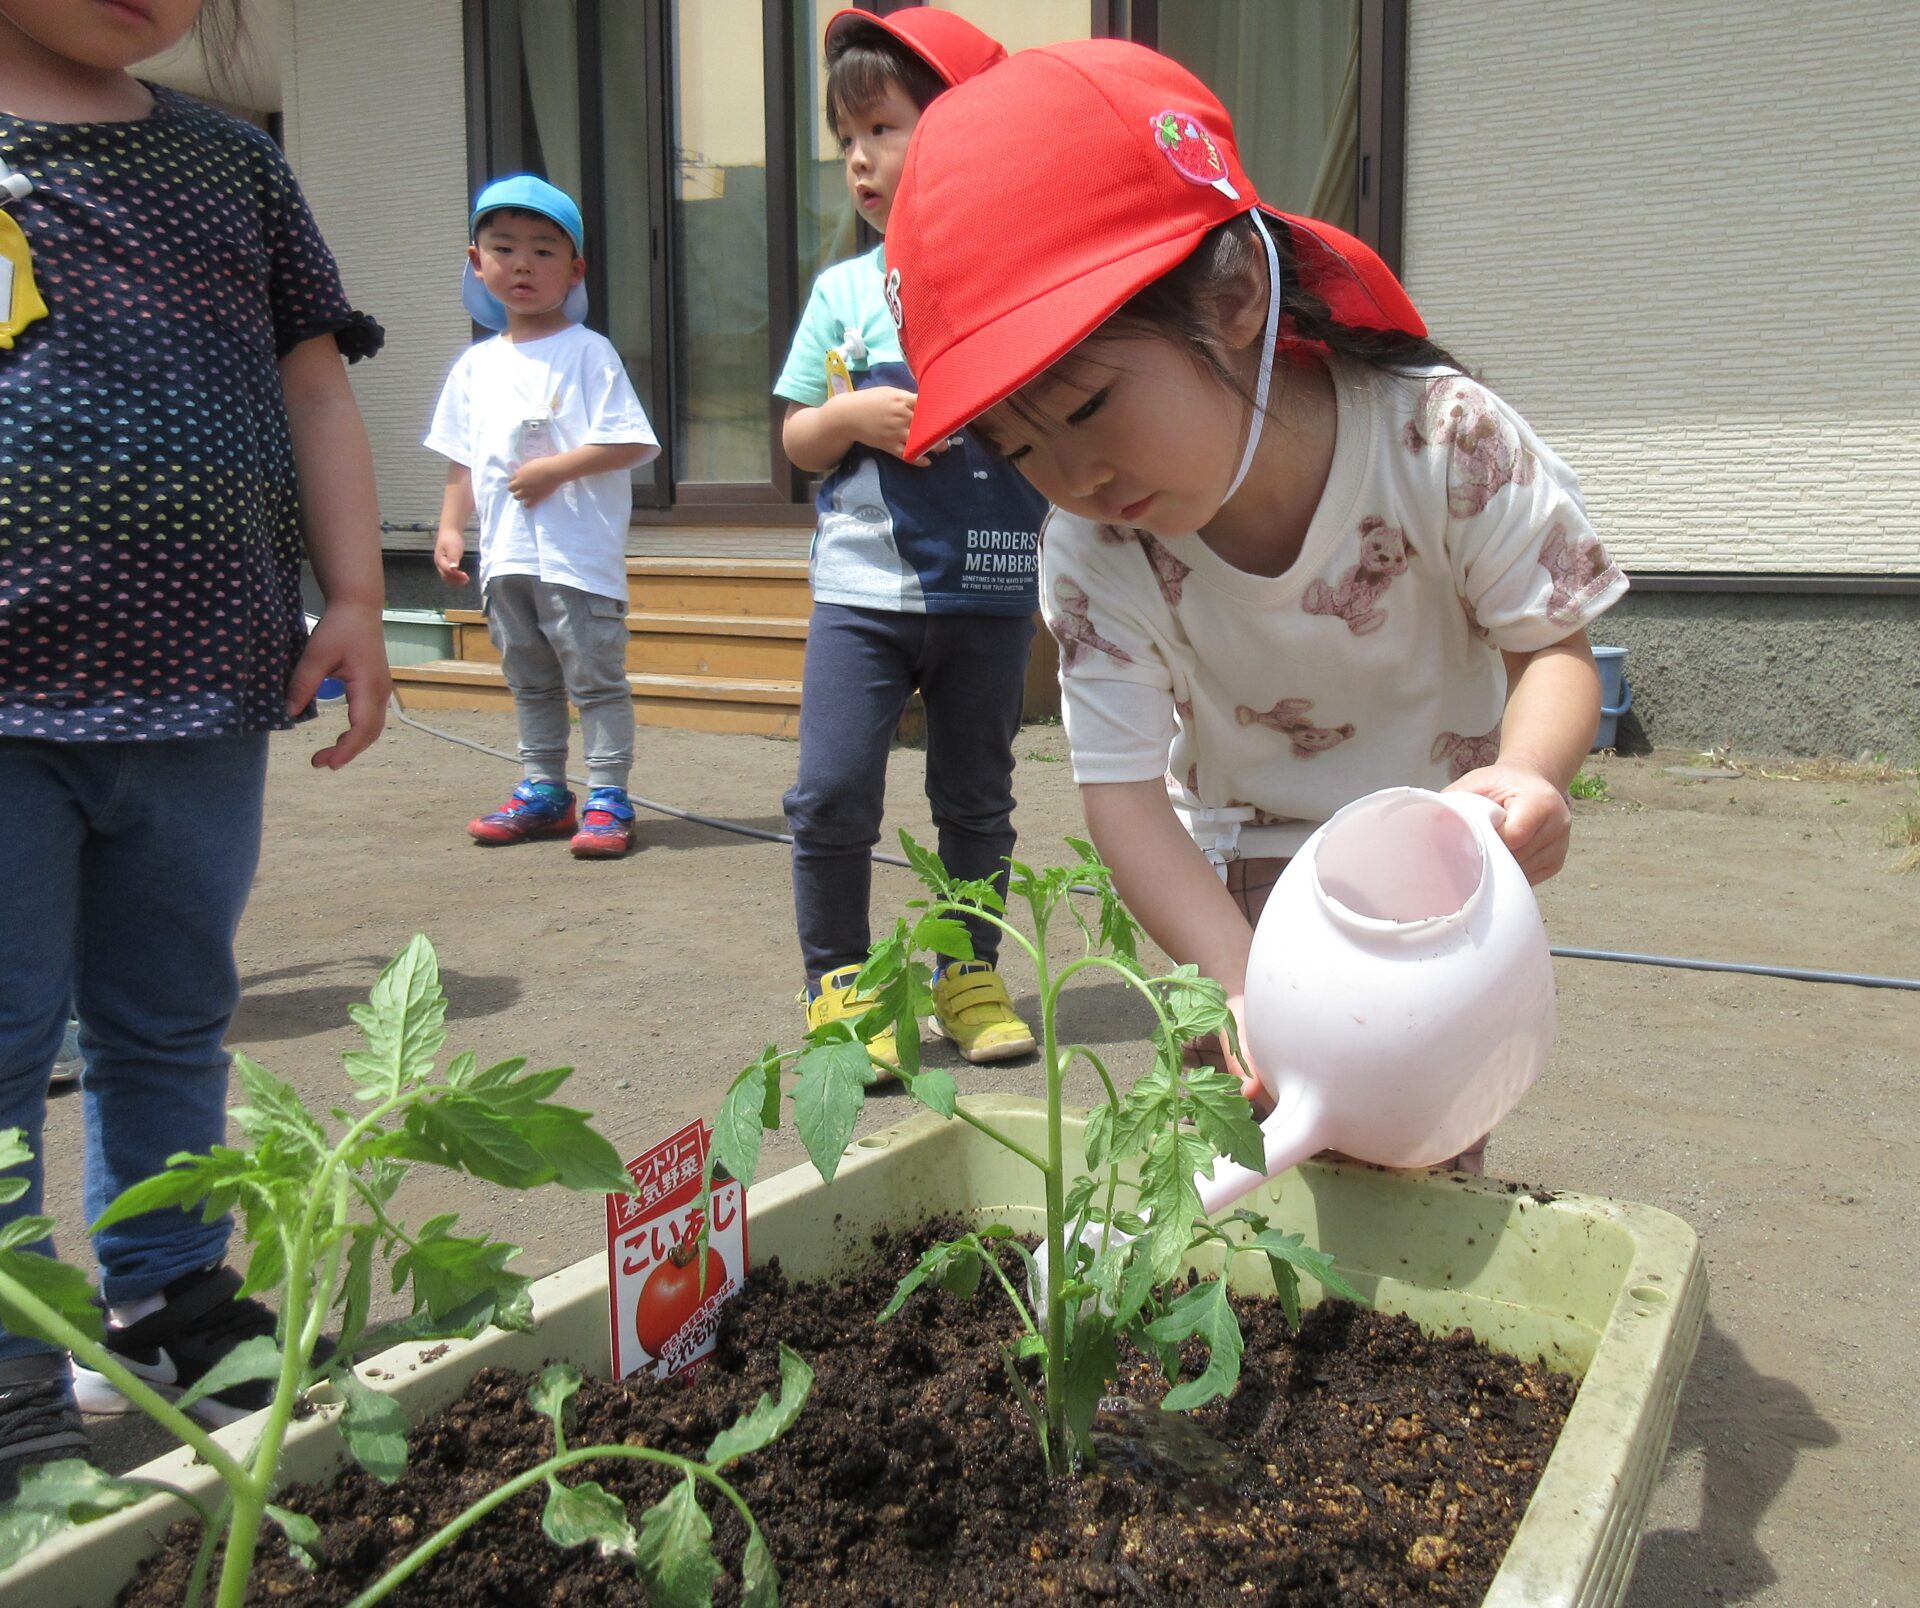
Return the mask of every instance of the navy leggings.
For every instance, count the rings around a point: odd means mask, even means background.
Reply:
[[[1006,859],[1014,849],[1012,774],[1033,625],[1032,617],[901,613],[820,603],[812,611],[803,677],[798,777],[783,801],[790,833],[797,925],[808,982],[866,958],[870,944],[871,852],[880,837],[889,749],[907,698],[917,687],[927,710],[926,788],[941,862],[958,878],[1006,877]],[[998,952],[998,929],[970,922],[977,958],[993,961]]]

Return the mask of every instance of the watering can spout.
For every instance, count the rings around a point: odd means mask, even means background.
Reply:
[[[1195,1178],[1204,1214],[1210,1217],[1325,1147],[1321,1137],[1321,1108],[1310,1092],[1295,1084],[1290,1093],[1262,1123],[1264,1154],[1263,1170],[1257,1171],[1242,1166],[1223,1155],[1215,1158],[1211,1177]]]

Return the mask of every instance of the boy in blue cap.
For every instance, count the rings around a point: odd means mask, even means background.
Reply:
[[[659,446],[616,350],[605,337],[587,328],[581,212],[563,190],[524,173],[499,180],[481,191],[472,213],[462,299],[475,321],[500,333],[474,344],[454,363],[424,444],[451,460],[435,546],[435,567],[449,584],[464,585],[465,525],[478,512],[482,603],[515,705],[524,778],[503,806],[468,823],[469,835],[486,846],[568,835],[576,858],[615,857],[632,846],[634,812],[625,790],[632,761],[634,722],[625,667],[627,598],[624,548],[632,501],[629,471],[656,456]],[[570,701],[579,709],[590,791],[579,816],[565,778]]]

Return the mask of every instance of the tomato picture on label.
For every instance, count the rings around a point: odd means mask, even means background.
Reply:
[[[728,1278],[724,1262],[717,1250],[708,1248],[705,1259],[705,1291],[703,1296],[696,1243],[690,1240],[676,1246],[648,1275],[635,1305],[635,1331],[642,1347],[653,1359],[662,1357],[668,1344],[696,1312],[704,1300],[718,1294]]]

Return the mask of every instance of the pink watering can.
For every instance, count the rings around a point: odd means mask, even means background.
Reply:
[[[1480,794],[1392,787],[1338,810],[1295,854],[1275,886],[1254,933],[1246,979],[1246,1046],[1275,1105],[1264,1123],[1264,1171],[1252,1171],[1220,1156],[1195,1184],[1209,1218],[1315,1152],[1331,1148],[1363,1161],[1399,1168],[1435,1166],[1473,1147],[1516,1104],[1543,1068],[1555,1037],[1555,995],[1548,941],[1529,882],[1496,831],[1505,811]],[[1125,1242],[1121,1232],[1090,1223],[1082,1235],[1090,1245]],[[1034,1294],[1043,1301],[1046,1269],[1043,1246]]]
[[[1555,995],[1548,941],[1529,882],[1495,830],[1505,814],[1499,805],[1479,794],[1394,787],[1343,807],[1309,838],[1282,873],[1255,930],[1246,979],[1246,1046],[1275,1105],[1264,1122],[1265,1170],[1256,1173],[1220,1157],[1197,1187],[1209,1216],[1322,1148],[1397,1169],[1437,1165],[1469,1149],[1500,1121],[1539,1076],[1555,1037]]]

